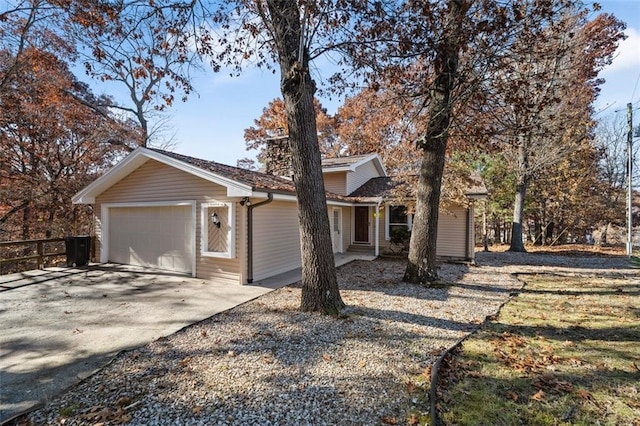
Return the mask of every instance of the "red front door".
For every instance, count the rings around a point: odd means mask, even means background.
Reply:
[[[354,242],[369,242],[369,207],[357,206],[355,208],[355,231]]]

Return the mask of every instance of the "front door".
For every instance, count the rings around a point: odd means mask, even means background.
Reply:
[[[365,206],[355,206],[354,222],[355,220],[354,242],[359,243],[369,243],[369,207]]]
[[[332,244],[334,253],[343,253],[342,242],[342,209],[334,207],[332,210],[332,218],[331,222],[332,230]]]

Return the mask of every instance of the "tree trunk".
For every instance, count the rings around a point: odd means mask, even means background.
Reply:
[[[456,80],[460,42],[458,36],[465,18],[466,10],[463,6],[463,0],[449,0],[447,14],[443,29],[443,36],[437,47],[434,69],[436,77],[433,85],[430,89],[429,120],[426,132],[418,143],[423,152],[423,156],[417,186],[415,214],[409,249],[408,261],[403,280],[410,283],[427,284],[438,279],[436,259],[436,247],[439,205],[448,133],[453,106],[451,100]]]
[[[437,280],[436,247],[440,192],[440,185],[442,178],[446,147],[445,143],[433,141],[424,148],[418,183],[414,222],[411,234],[408,261],[403,280],[407,282],[425,284]]]
[[[524,208],[527,185],[527,182],[519,182],[516,187],[516,191],[514,205],[514,213],[512,225],[511,240],[509,251],[522,252],[526,252],[522,238],[523,228]]]
[[[22,239],[25,240],[31,239],[30,238],[31,209],[30,205],[27,201],[22,211]]]
[[[488,234],[487,213],[487,202],[485,198],[483,205],[483,216],[482,214],[483,222],[483,230],[482,228],[483,236],[483,251],[487,252],[489,251],[488,244]]]
[[[302,287],[301,310],[337,314],[344,306],[338,289],[323,180],[320,153],[317,136],[313,96],[316,87],[309,73],[307,51],[300,48],[302,30],[300,20],[301,13],[295,0],[268,0],[267,4],[271,21],[274,40],[278,54],[281,72],[281,88],[287,116],[293,175],[298,201],[298,213],[301,237],[302,265]]]
[[[553,237],[555,228],[555,223],[552,221],[547,224],[547,225],[545,233],[545,241],[549,242],[549,243],[553,241]]]
[[[514,209],[512,226],[511,241],[509,251],[520,252],[526,252],[522,237],[525,202],[526,198],[526,192],[529,182],[529,169],[528,148],[530,135],[521,135],[518,139],[518,167],[516,179],[516,188],[514,204]]]
[[[542,224],[540,219],[536,216],[534,219],[534,233],[533,244],[537,246],[545,245],[544,244],[543,233],[544,233]]]

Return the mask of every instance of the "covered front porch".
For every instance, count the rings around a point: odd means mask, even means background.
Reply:
[[[330,203],[329,212],[333,250],[335,255],[363,255],[378,256],[385,245],[384,236],[384,221],[381,208],[382,200],[377,199],[373,202],[360,202],[356,204]]]

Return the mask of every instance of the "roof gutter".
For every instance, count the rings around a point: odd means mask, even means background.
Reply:
[[[248,258],[247,281],[250,285],[253,281],[253,210],[258,207],[263,206],[272,202],[274,197],[272,193],[267,193],[268,199],[260,202],[256,204],[252,204],[248,206],[247,230],[248,244]]]

